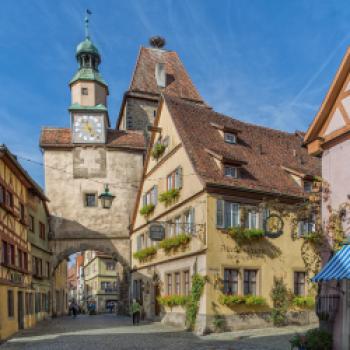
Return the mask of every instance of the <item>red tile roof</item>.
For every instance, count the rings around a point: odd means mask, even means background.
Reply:
[[[164,99],[187,152],[197,173],[205,184],[227,185],[252,190],[296,196],[303,195],[303,190],[293,179],[285,168],[292,169],[306,175],[321,175],[320,160],[308,155],[306,148],[302,147],[303,139],[299,133],[289,133],[246,123],[218,113],[202,105],[165,95]],[[242,163],[241,177],[234,179],[223,175],[223,171],[218,166],[214,157],[218,155],[223,161],[231,159]],[[237,134],[237,144],[226,143],[218,130],[217,126],[230,130],[240,130]]]
[[[191,100],[203,102],[201,97],[186,71],[179,57],[176,52],[159,49],[141,47],[132,79],[129,89],[132,92],[143,92],[143,93],[160,95],[161,92],[174,96]],[[166,81],[166,87],[163,89],[158,88],[155,77],[155,69],[156,63],[165,63]]]
[[[141,149],[145,149],[145,139],[143,133],[136,131],[126,131],[107,129],[107,140],[106,145],[107,147],[126,148]],[[72,147],[76,145],[72,143],[72,137],[70,128],[43,128],[41,132],[40,143],[41,148],[59,147]]]

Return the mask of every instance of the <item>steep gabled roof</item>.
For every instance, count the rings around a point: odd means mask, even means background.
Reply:
[[[148,94],[160,95],[162,92],[173,96],[200,102],[204,102],[191,80],[177,53],[174,51],[168,51],[160,49],[141,47],[129,89],[130,92],[142,92]],[[155,71],[156,63],[165,63],[166,81],[166,86],[164,89],[160,89],[157,85],[155,75]]]
[[[268,192],[290,196],[303,196],[303,189],[293,179],[286,170],[287,167],[306,175],[313,176],[320,175],[320,160],[308,155],[307,150],[302,146],[303,140],[299,133],[288,133],[242,122],[238,120],[215,112],[205,106],[166,95],[164,95],[164,99],[179,135],[196,171],[205,184],[230,186],[248,190]],[[235,162],[242,165],[242,176],[237,179],[226,177],[217,164],[218,157],[224,162]],[[240,130],[237,134],[237,144],[226,143],[218,130],[219,125],[221,129],[234,130]]]
[[[338,69],[330,87],[325,98],[324,99],[318,112],[308,129],[305,136],[304,141],[307,144],[317,139],[322,128],[325,123],[338,96],[345,82],[350,71],[350,48],[348,48],[344,57]]]
[[[145,150],[145,138],[143,133],[135,131],[124,131],[108,129],[107,132],[107,140],[106,144],[101,144],[108,147],[127,148],[141,150]],[[72,134],[70,128],[47,128],[42,128],[40,139],[40,147],[45,148],[56,148],[54,147],[63,148],[67,148],[75,146],[72,142]]]

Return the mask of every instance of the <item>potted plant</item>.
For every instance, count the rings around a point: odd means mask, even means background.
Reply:
[[[292,348],[293,349],[297,348],[299,350],[332,350],[332,335],[324,330],[316,329],[308,330],[305,335],[296,334],[290,341]]]

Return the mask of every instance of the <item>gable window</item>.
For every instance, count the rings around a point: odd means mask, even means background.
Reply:
[[[226,143],[235,144],[237,143],[237,139],[236,134],[228,132],[225,132],[224,135],[224,139]]]
[[[150,205],[150,204],[157,205],[158,199],[158,190],[156,185],[152,187],[151,190],[150,190],[144,194],[143,199],[143,206]]]
[[[0,186],[0,205],[5,203],[5,190],[3,186],[1,184]]]
[[[256,295],[256,286],[257,270],[244,270],[244,295]]]
[[[167,190],[176,189],[181,189],[182,187],[182,167],[178,167],[171,173],[167,176]]]
[[[44,240],[45,240],[46,235],[45,224],[44,224],[41,222],[39,222],[39,230],[40,228],[39,237]]]
[[[238,294],[238,270],[234,269],[224,269],[224,294]]]
[[[81,94],[84,95],[88,95],[88,88],[84,87],[82,88],[81,89]]]
[[[106,262],[106,270],[110,271],[114,271],[115,269],[115,263],[113,262]]]
[[[13,208],[14,204],[13,198],[13,194],[11,192],[7,191],[6,192],[5,196],[6,205],[7,207],[12,208]]]
[[[304,192],[309,193],[311,193],[312,192],[313,184],[311,181],[304,181]]]
[[[29,215],[29,229],[33,234],[35,230],[35,220],[33,216],[31,215]]]
[[[298,296],[304,296],[305,294],[305,272],[294,272],[294,294]]]
[[[240,225],[240,205],[237,203],[232,202],[219,199],[218,201],[217,199],[217,227],[221,228],[225,228],[236,227]]]
[[[238,178],[238,172],[239,174],[238,167],[229,165],[224,165],[224,175],[228,177],[234,178]]]
[[[96,207],[97,203],[96,198],[96,194],[94,193],[86,193],[85,196],[85,206],[88,207]]]

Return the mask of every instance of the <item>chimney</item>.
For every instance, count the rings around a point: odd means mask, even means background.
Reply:
[[[157,62],[155,68],[155,75],[157,86],[160,88],[165,88],[166,86],[166,79],[165,64],[163,63],[161,63]]]

